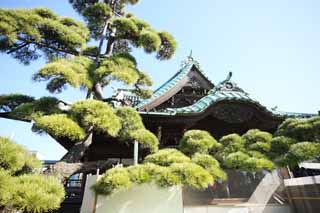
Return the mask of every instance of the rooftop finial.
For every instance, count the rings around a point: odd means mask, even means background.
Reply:
[[[191,48],[190,53],[188,57],[189,58],[193,58],[192,55],[192,50]]]

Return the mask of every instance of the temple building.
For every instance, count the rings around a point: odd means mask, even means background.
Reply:
[[[288,117],[303,118],[308,118],[319,114],[297,113],[291,113],[279,111],[275,108],[269,109],[260,102],[252,97],[232,80],[232,73],[230,72],[225,79],[216,84],[210,80],[201,68],[199,63],[190,55],[181,65],[181,69],[162,85],[147,99],[141,99],[131,93],[130,90],[118,89],[112,97],[114,106],[130,106],[134,108],[140,113],[146,128],[153,132],[158,138],[160,142],[160,148],[176,147],[185,131],[192,129],[206,130],[217,139],[231,133],[243,134],[251,129],[258,129],[274,133],[277,128]],[[209,188],[205,191],[199,192],[189,189],[183,189],[183,201],[185,206],[213,205],[231,202],[239,203],[250,200],[250,196],[266,189],[258,188],[259,183],[263,183],[264,172],[253,174],[231,170],[227,172],[229,177],[227,182],[216,183],[215,189]],[[85,154],[84,160],[91,161],[114,159],[125,165],[132,165],[133,153],[133,145],[121,143],[96,132],[93,137],[93,142]],[[283,189],[278,185],[274,185],[275,193],[270,194],[271,198],[266,201],[279,208],[279,212],[289,212],[289,208],[287,196]],[[70,211],[76,207],[80,207],[82,200],[82,190],[72,191],[73,195],[62,204]],[[72,186],[76,186],[80,181],[71,179],[68,184]],[[140,150],[139,154],[140,160],[147,154],[146,150]],[[70,148],[68,143],[62,143],[66,150]],[[272,186],[273,182],[266,182],[265,185]],[[77,187],[68,187],[73,190]]]
[[[173,147],[178,144],[184,132],[191,129],[195,129],[206,130],[217,139],[225,135],[232,133],[242,134],[246,132],[250,129],[259,129],[273,133],[281,122],[290,117],[308,118],[318,114],[296,113],[281,112],[274,109],[269,109],[257,100],[252,97],[232,80],[232,73],[230,72],[224,80],[216,84],[209,79],[206,74],[201,68],[199,63],[190,55],[186,60],[182,62],[180,70],[161,86],[155,90],[152,96],[148,99],[140,99],[129,91],[119,89],[114,96],[115,100],[119,100],[118,105],[127,105],[136,108],[142,117],[146,128],[153,132],[160,140],[161,147]]]

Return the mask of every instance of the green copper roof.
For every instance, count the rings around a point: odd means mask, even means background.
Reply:
[[[216,85],[214,88],[209,91],[207,95],[197,101],[193,104],[189,106],[178,108],[167,108],[163,110],[159,111],[138,111],[142,114],[165,115],[165,116],[172,115],[187,115],[199,113],[203,112],[209,107],[219,102],[224,101],[235,101],[240,102],[251,103],[255,105],[265,112],[278,117],[296,117],[303,118],[315,116],[318,114],[301,113],[297,113],[277,111],[274,109],[269,109],[264,106],[254,99],[247,93],[244,90],[237,86],[235,82],[231,81],[232,73],[230,72],[227,78],[223,81]],[[171,78],[156,90],[154,92],[151,98],[142,100],[135,106],[138,110],[157,99],[163,95],[168,91],[176,86],[178,82],[182,80],[190,71],[194,65],[201,73],[204,76],[214,85],[200,68],[199,63],[190,56],[186,60],[182,62],[181,69]]]
[[[186,107],[178,108],[169,108],[168,110],[176,111],[174,112],[177,114],[183,114],[198,113],[202,112],[210,106],[215,103],[220,101],[229,100],[233,100],[240,101],[249,102],[260,105],[259,102],[249,96],[249,94],[247,93],[239,87],[238,87],[236,83],[230,81],[232,74],[233,73],[229,73],[229,75],[226,80],[225,80],[221,82],[211,90],[209,91],[208,95],[205,96],[196,102],[192,105]]]
[[[205,96],[193,104],[189,106],[178,108],[168,108],[162,112],[140,112],[143,114],[168,115],[187,115],[204,112],[207,108],[221,101],[235,101],[240,102],[251,103],[257,106],[261,109],[267,113],[271,114],[278,117],[296,117],[303,118],[315,116],[318,114],[284,112],[278,111],[273,109],[269,109],[264,106],[254,99],[247,93],[242,89],[238,87],[236,83],[230,80],[233,73],[229,73],[229,75],[226,80],[223,81],[216,85],[213,89],[209,91],[208,95]]]
[[[185,77],[189,72],[193,66],[195,66],[203,76],[207,79],[213,84],[202,70],[201,71],[200,65],[197,61],[192,58],[192,56],[189,56],[186,60],[182,62],[181,67],[181,68],[177,73],[161,86],[156,90],[155,90],[153,94],[149,99],[144,99],[135,107],[139,109],[140,108],[147,104],[148,104],[165,94],[166,92],[175,87],[175,85]]]

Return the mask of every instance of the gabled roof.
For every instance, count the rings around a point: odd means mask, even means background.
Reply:
[[[163,96],[172,89],[177,86],[177,84],[185,78],[192,69],[194,66],[201,74],[202,76],[208,80],[208,82],[214,86],[213,82],[209,80],[205,73],[201,70],[200,65],[190,54],[186,60],[182,62],[181,67],[181,69],[172,77],[157,89],[156,89],[151,97],[147,99],[142,100],[136,107],[138,109],[143,109],[143,107],[151,103],[159,98]]]
[[[141,114],[164,115],[166,116],[171,115],[190,115],[204,112],[207,109],[212,106],[221,102],[239,102],[252,104],[259,108],[260,110],[265,112],[274,117],[284,118],[291,117],[308,118],[319,114],[299,113],[279,111],[275,109],[269,109],[250,96],[249,94],[239,87],[235,82],[231,81],[232,74],[231,71],[226,79],[216,85],[207,77],[204,71],[200,68],[200,64],[190,55],[182,62],[180,70],[173,76],[156,90],[150,98],[146,99],[140,99],[134,95],[127,91],[126,90],[123,98],[118,91],[117,98],[122,100],[126,99],[135,100],[130,105],[136,108]],[[180,83],[187,79],[188,74],[193,70],[196,70],[212,87],[208,94],[189,106],[178,108],[170,108],[162,109],[159,111],[153,109],[180,90],[183,85]],[[154,110],[149,111],[150,109]]]
[[[221,82],[211,90],[209,91],[208,95],[205,96],[196,102],[192,105],[186,107],[178,108],[170,108],[167,110],[171,111],[175,111],[176,114],[195,113],[199,113],[204,111],[205,110],[214,103],[217,102],[225,100],[232,100],[250,102],[255,104],[259,104],[259,102],[249,96],[249,94],[239,87],[238,87],[236,83],[232,81],[230,81],[232,75],[231,71],[226,80],[225,80]]]
[[[168,108],[162,112],[149,112],[146,114],[170,115],[190,115],[204,112],[208,108],[213,105],[223,101],[231,101],[229,102],[235,101],[245,103],[249,103],[253,104],[258,107],[263,111],[273,116],[285,118],[286,117],[296,117],[303,118],[315,116],[318,114],[302,113],[297,113],[276,111],[275,109],[269,109],[250,96],[249,94],[239,87],[235,82],[231,81],[232,73],[230,72],[227,78],[223,81],[216,85],[213,89],[208,92],[208,94],[193,104],[189,106],[178,108]]]

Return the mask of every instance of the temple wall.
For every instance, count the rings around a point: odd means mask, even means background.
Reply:
[[[195,207],[189,206],[184,208],[184,212],[182,213],[255,213],[256,208],[258,207],[254,207],[255,210],[252,210],[252,208],[247,206],[213,206],[207,205],[209,206],[201,206]],[[292,213],[289,206],[287,205],[282,206],[276,205],[269,205],[265,207],[264,208],[263,213]]]
[[[90,189],[91,185],[95,183],[97,179],[97,176],[88,176],[85,192],[83,204],[81,209],[81,213],[149,213],[182,213],[183,211],[182,192],[180,187],[172,187],[168,189],[162,189],[153,184],[149,184],[135,185],[132,189],[119,192],[107,197],[103,196],[99,196],[96,198]]]
[[[296,212],[319,213],[320,211],[320,176],[310,176],[308,177],[304,177],[289,179],[285,180],[285,184],[290,200],[295,211]]]

